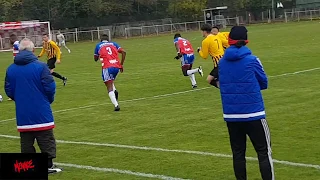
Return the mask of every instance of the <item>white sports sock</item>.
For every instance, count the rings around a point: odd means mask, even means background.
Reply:
[[[64,46],[69,52],[70,49],[65,45]]]
[[[116,107],[119,105],[116,99],[114,91],[110,91],[109,94],[110,99],[111,101],[114,105]]]
[[[195,68],[197,69],[187,70],[187,74],[190,75],[191,75],[198,72],[199,70],[199,68]]]
[[[192,75],[189,75],[192,85],[196,85],[197,84],[195,79],[195,75],[194,74],[190,74]]]

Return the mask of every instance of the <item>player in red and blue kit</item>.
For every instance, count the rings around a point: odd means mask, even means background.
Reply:
[[[11,34],[10,37],[10,43],[12,44],[13,48],[13,57],[15,57],[19,52],[19,42],[16,35],[15,34]]]
[[[114,105],[115,107],[115,111],[120,111],[120,108],[118,102],[118,92],[115,87],[114,82],[119,72],[123,73],[123,65],[126,57],[126,53],[117,43],[113,42],[109,42],[108,39],[109,39],[107,35],[102,35],[102,39],[100,43],[97,44],[94,53],[94,60],[96,61],[100,60],[102,64],[102,78],[104,82],[107,87],[109,95],[111,101]],[[119,60],[119,52],[120,54],[121,52],[122,56],[121,63]]]
[[[189,76],[192,84],[192,88],[197,88],[197,84],[196,82],[195,75],[194,74],[198,72],[203,78],[203,71],[201,66],[195,69],[191,69],[195,59],[194,52],[194,51],[190,42],[186,39],[182,38],[180,34],[178,34],[178,33],[174,35],[174,43],[177,51],[177,55],[174,59],[181,60],[181,64],[182,70],[184,76]]]
[[[13,52],[13,59],[19,52],[19,42],[17,36],[15,34],[11,34],[10,37],[10,39],[9,39],[12,46]],[[10,98],[8,98],[8,101],[12,101],[12,99]]]

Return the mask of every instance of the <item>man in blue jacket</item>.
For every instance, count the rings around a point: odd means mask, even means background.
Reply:
[[[54,124],[54,120],[50,104],[54,101],[54,98],[56,86],[52,76],[46,64],[39,61],[33,53],[34,45],[30,39],[23,39],[20,43],[19,52],[14,59],[14,63],[8,67],[5,80],[5,90],[8,97],[15,101],[16,109],[17,128],[20,133],[21,153],[36,153],[34,145],[34,140],[36,139],[42,153],[48,153],[48,173],[60,172],[62,170],[54,167],[53,160],[56,156],[56,145],[53,132]]]
[[[246,158],[245,160],[247,135],[250,139],[256,151],[258,156],[261,176],[263,180],[274,180],[274,175],[273,162],[271,152],[270,133],[266,118],[264,103],[261,92],[261,90],[267,89],[268,85],[268,80],[261,63],[258,57],[254,56],[250,50],[246,45],[248,43],[247,36],[247,29],[242,26],[236,26],[231,29],[229,40],[230,47],[226,49],[224,56],[219,63],[219,75],[217,80],[220,90],[223,108],[223,115],[224,119],[227,123],[230,139],[231,147],[233,154],[233,163],[235,175],[238,180],[247,180],[246,167]]]

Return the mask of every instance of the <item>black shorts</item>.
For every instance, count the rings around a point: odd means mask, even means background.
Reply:
[[[215,67],[210,73],[211,76],[213,76],[218,79],[219,77],[219,67]]]
[[[52,58],[47,61],[47,64],[50,70],[54,69],[55,68],[56,58],[56,57]]]

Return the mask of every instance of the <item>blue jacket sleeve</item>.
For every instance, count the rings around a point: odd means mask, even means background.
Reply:
[[[13,100],[14,100],[14,90],[15,92],[14,88],[15,88],[11,82],[10,81],[9,76],[7,71],[5,79],[5,91],[7,96]]]
[[[257,79],[259,83],[261,91],[262,90],[267,89],[268,87],[268,79],[265,72],[263,68],[263,66],[260,60],[258,59],[260,58],[256,58],[256,60],[254,62],[255,76]]]
[[[41,82],[44,88],[45,94],[47,97],[50,103],[50,104],[54,102],[54,98],[56,87],[55,81],[54,80],[50,72],[49,68],[45,66],[42,72],[41,77]]]

